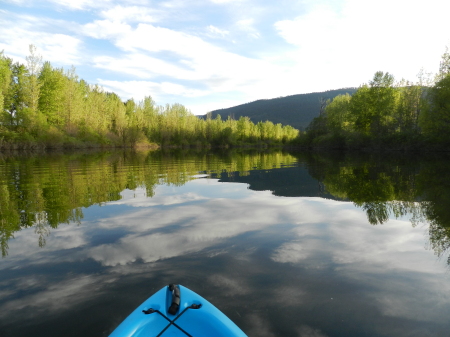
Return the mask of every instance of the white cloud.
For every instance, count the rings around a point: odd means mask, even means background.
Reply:
[[[331,88],[348,84],[359,85],[369,80],[375,71],[380,70],[391,72],[399,79],[403,77],[412,81],[422,66],[428,69],[436,69],[439,62],[439,57],[448,38],[441,0],[430,0],[424,8],[422,3],[400,0],[364,1],[349,0],[341,2],[339,9],[326,4],[320,3],[312,7],[311,11],[292,20],[282,20],[275,23],[275,28],[283,39],[299,48],[290,56],[297,60],[296,68],[314,82],[314,73],[326,75],[318,80],[325,82]],[[305,67],[310,67],[314,70],[308,73]]]
[[[213,3],[220,4],[230,3],[237,2],[241,2],[245,0],[209,0]]]
[[[21,5],[21,6],[25,5],[28,1],[24,0],[4,0],[4,2],[13,4],[17,5]]]
[[[108,275],[89,275],[87,276],[78,276],[59,282],[47,284],[45,279],[35,280],[39,282],[33,286],[37,288],[44,288],[31,295],[8,301],[0,306],[0,317],[7,318],[7,322],[15,322],[29,318],[34,318],[36,314],[45,312],[46,315],[72,309],[77,305],[88,300],[92,300],[92,296],[100,296],[103,292],[102,285],[115,281]],[[29,282],[24,284],[19,284],[15,281],[14,288],[17,293],[25,291],[26,293],[33,289]],[[22,315],[16,315],[19,310]]]
[[[147,24],[140,24],[131,32],[127,32],[128,34],[118,36],[116,43],[118,47],[126,51],[143,50],[152,52],[171,51],[181,55],[190,56],[197,55],[199,51],[203,51],[206,49],[210,52],[217,52],[221,49],[205,42],[200,38],[183,32],[170,29],[164,27]]]
[[[180,65],[174,64],[163,60],[138,53],[132,53],[122,57],[117,57],[101,56],[93,58],[93,63],[96,67],[119,73],[127,74],[146,79],[158,76],[171,77],[176,77],[180,79],[188,79],[192,76],[195,76],[191,70],[182,68]]]
[[[175,71],[179,72],[177,79],[204,80],[219,78],[232,79],[236,82],[250,82],[256,77],[269,76],[276,73],[278,69],[266,62],[256,59],[252,59],[228,52],[195,36],[182,32],[147,24],[140,24],[133,30],[128,25],[122,24],[116,26],[114,22],[102,20],[84,26],[84,30],[87,35],[98,38],[105,38],[112,39],[117,47],[126,52],[131,52],[133,62],[143,68],[144,60],[149,57],[138,53],[147,52],[159,55],[154,53],[173,53],[167,55],[167,59],[173,59],[169,62],[176,65],[170,69],[166,66],[160,71],[158,65],[168,64],[168,61],[154,60],[146,66],[150,67],[158,61],[154,69],[162,73],[169,71],[169,76],[176,76]],[[118,71],[127,71],[118,67]],[[117,63],[122,61],[116,59]],[[109,60],[105,56],[104,60]],[[130,58],[129,54],[126,58]]]
[[[248,285],[246,285],[244,280],[240,279],[238,280],[225,275],[215,274],[208,277],[208,282],[221,289],[222,295],[231,296],[243,295],[250,293],[251,289]]]
[[[97,8],[106,6],[112,3],[114,1],[112,0],[48,0],[58,6],[66,7],[67,8],[73,10],[85,10],[91,8]]]
[[[254,28],[254,20],[250,18],[246,18],[248,19],[243,19],[236,22],[236,25],[238,29],[244,32],[249,36],[256,39],[260,38],[260,34],[256,28]]]
[[[356,264],[369,264],[376,268],[381,265],[383,269],[398,269],[433,273],[435,269],[427,263],[428,259],[426,255],[420,254],[416,255],[418,251],[418,247],[423,247],[424,237],[424,232],[418,228],[414,231],[411,230],[411,224],[409,221],[391,220],[382,226],[372,227],[356,227],[352,233],[353,239],[349,240],[345,234],[334,227],[330,228],[337,242],[342,242],[348,248],[336,250],[333,254],[333,258],[336,263],[340,264],[342,268]],[[367,256],[362,252],[368,250],[373,253]]]
[[[246,319],[250,327],[248,333],[249,336],[269,337],[273,337],[277,336],[272,332],[272,329],[268,320],[264,319],[261,317],[256,313],[252,313],[248,315],[247,314]]]
[[[158,12],[148,7],[138,6],[125,6],[117,5],[112,8],[105,9],[99,14],[104,18],[113,22],[155,22],[159,21],[158,17]]]
[[[306,259],[309,255],[306,249],[301,243],[297,242],[291,242],[284,244],[280,247],[274,251],[272,258],[275,262],[286,263],[296,263]]]
[[[160,190],[167,189],[161,186],[156,196],[149,201],[150,205],[158,204],[177,205],[177,212],[169,212],[164,208],[143,208],[130,214],[125,214],[117,217],[105,219],[98,225],[107,228],[123,228],[125,223],[129,234],[112,244],[106,244],[95,247],[85,252],[86,257],[90,257],[108,266],[123,265],[139,260],[151,262],[201,250],[225,239],[239,235],[246,232],[263,229],[275,223],[283,223],[299,217],[299,211],[292,211],[288,206],[296,203],[295,199],[287,198],[277,198],[269,192],[258,192],[250,191],[246,192],[247,197],[243,199],[211,199],[195,195],[195,204],[190,193],[183,203],[174,196],[172,200]],[[178,223],[183,225],[175,232],[166,233],[157,231],[169,225]],[[234,190],[233,184],[214,184],[219,188],[224,190],[224,194],[231,193],[228,189]],[[249,217],[249,209],[265,204],[264,210]],[[188,185],[202,185],[214,183],[205,179],[190,181]],[[119,201],[120,203],[134,205],[133,199]],[[213,206],[220,202],[220,209]],[[151,234],[146,234],[150,230],[156,231]],[[281,209],[289,210],[281,213]],[[137,202],[141,207],[144,204]],[[309,212],[303,213],[305,217]]]
[[[158,189],[154,192],[158,194],[158,197],[149,198],[144,195],[145,189],[137,189],[133,191],[126,190],[121,192],[122,199],[121,200],[108,203],[108,205],[126,205],[136,207],[162,206],[184,204],[182,203],[204,200],[209,199],[205,197],[192,192],[178,194],[176,195],[159,195]],[[136,194],[140,195],[139,197],[135,197]]]
[[[314,200],[309,204],[311,211],[307,211],[305,206],[302,211],[291,206],[298,206],[298,202],[293,198],[277,198],[269,192],[255,192],[251,191],[245,199],[234,200],[226,199],[205,199],[199,204],[178,205],[177,212],[168,212],[164,209],[155,209],[149,208],[119,217],[105,219],[104,225],[108,228],[121,227],[126,223],[130,234],[122,238],[119,242],[98,246],[90,250],[87,255],[107,266],[124,265],[139,260],[151,262],[201,250],[225,239],[239,235],[249,231],[262,230],[276,223],[280,224],[298,221],[303,218],[318,219],[314,205],[316,201]],[[150,235],[138,233],[145,233],[152,229],[158,229],[174,223],[182,223],[183,225],[178,231],[165,234],[156,232]],[[253,209],[256,204],[260,210],[255,214],[249,215],[249,210]],[[220,203],[220,209],[213,206]],[[296,258],[292,253],[291,258]],[[152,219],[150,223],[147,219]],[[188,184],[199,182],[195,181]]]
[[[226,30],[221,29],[212,25],[210,25],[207,27],[207,31],[213,36],[217,36],[224,37],[230,34],[230,32]]]
[[[85,235],[85,227],[73,224],[67,225],[61,225],[56,229],[51,228],[47,223],[44,228],[45,248],[36,253],[36,249],[39,235],[36,230],[36,226],[24,229],[16,233],[14,239],[9,242],[8,255],[8,259],[3,262],[0,266],[1,270],[17,266],[17,261],[22,260],[26,256],[30,257],[33,264],[43,264],[62,259],[61,254],[62,251],[84,246],[87,242]],[[50,252],[60,252],[59,256],[55,256]],[[24,267],[23,262],[21,267]],[[75,259],[76,256],[71,257]]]
[[[166,93],[168,94],[187,97],[197,97],[205,95],[205,91],[191,89],[179,84],[167,82],[162,82],[161,85],[161,90]]]
[[[305,300],[308,292],[302,289],[303,285],[299,283],[296,287],[291,286],[287,286],[281,287],[276,289],[274,298],[276,298],[277,302],[281,303],[285,306],[297,307],[301,305]]]
[[[155,233],[147,235],[129,235],[124,238],[117,244],[107,244],[96,246],[88,251],[86,256],[102,263],[102,265],[109,266],[123,265],[135,262],[137,260],[141,260],[147,263],[178,256],[199,251],[213,244],[215,240],[206,239],[199,236],[187,236],[183,234],[166,234]]]
[[[417,286],[404,281],[404,279],[394,279],[383,284],[383,289],[375,294],[371,294],[371,297],[374,302],[379,304],[382,314],[388,317],[399,317],[419,321],[436,322],[440,324],[446,324],[448,320],[444,313],[450,300],[450,291],[449,287],[441,287],[441,281],[437,275],[425,275],[418,276],[419,282],[423,282],[429,286],[421,288],[419,292]]]
[[[87,25],[82,26],[82,32],[86,35],[98,39],[107,39],[116,38],[121,35],[124,35],[131,31],[131,27],[127,24],[119,21],[103,20],[95,20],[94,22],[86,24]]]
[[[100,80],[103,85],[116,88],[119,92],[133,93],[133,97],[140,96],[137,92],[149,89],[157,90],[152,95],[163,93],[185,97],[198,97],[220,92],[241,91],[247,92],[248,99],[253,100],[258,99],[261,95],[274,94],[279,96],[283,88],[290,87],[293,91],[291,82],[284,80],[289,71],[264,60],[250,58],[226,51],[195,36],[166,28],[145,24],[140,24],[134,29],[125,24],[118,24],[105,20],[101,20],[84,26],[84,31],[88,36],[111,39],[126,54],[119,57],[101,56],[94,58],[94,65],[99,68],[107,69],[121,74],[154,80],[143,84],[142,88],[134,87],[139,83],[134,81],[124,81],[122,85],[117,81]],[[181,80],[190,82],[190,89],[184,84],[176,84]],[[161,58],[165,53],[168,58]],[[273,83],[278,83],[275,90]],[[192,89],[199,86],[203,89]]]
[[[280,35],[289,43],[305,48],[313,46],[322,50],[329,47],[329,42],[334,43],[333,39],[336,38],[334,28],[338,23],[338,16],[332,9],[325,6],[317,6],[313,11],[303,16],[298,17],[294,20],[285,20],[275,23],[275,27],[279,32]],[[328,43],[324,43],[326,39]]]
[[[44,20],[37,17],[26,15],[18,15],[5,11],[0,11],[0,28],[2,32],[2,37],[0,41],[0,50],[4,50],[6,55],[11,56],[24,63],[24,59],[29,53],[28,47],[31,43],[37,47],[37,53],[42,55],[44,60],[61,65],[78,65],[81,61],[80,49],[83,43],[79,38],[73,36],[68,33],[58,33],[48,32],[48,27],[53,25],[62,26],[64,22],[57,20]]]
[[[318,329],[315,329],[311,327],[306,325],[302,325],[298,330],[298,337],[327,337],[327,335],[323,333]]]
[[[182,96],[185,97],[198,97],[206,95],[204,91],[192,89],[175,83],[165,82],[160,83],[148,81],[115,81],[98,79],[98,83],[107,91],[111,91],[116,93],[124,99],[134,98],[136,100],[140,100],[147,96],[150,96],[158,102],[162,102],[169,103],[163,100],[172,95],[178,97]]]

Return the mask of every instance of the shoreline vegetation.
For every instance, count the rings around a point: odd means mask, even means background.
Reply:
[[[370,83],[361,85],[354,94],[339,95],[332,99],[321,99],[319,116],[312,120],[304,133],[289,125],[275,124],[270,121],[254,123],[247,117],[241,116],[237,121],[230,116],[224,121],[219,114],[214,119],[209,113],[205,119],[193,114],[181,104],[158,106],[149,95],[139,102],[130,99],[123,103],[116,93],[106,92],[101,86],[89,84],[77,76],[74,69],[55,68],[36,54],[36,48],[31,44],[25,66],[0,53],[0,151],[38,151],[70,149],[156,148],[199,149],[222,149],[235,148],[263,150],[270,148],[283,148],[289,150],[336,150],[421,152],[450,150],[450,54],[447,48],[441,60],[438,74],[434,76],[421,70],[416,83],[403,80],[396,82],[392,73],[377,71]]]
[[[294,143],[301,147],[317,150],[329,150],[396,151],[450,151],[450,54],[448,48],[442,56],[438,73],[434,76],[421,70],[416,83],[403,80],[396,82],[393,75],[379,71],[368,84],[364,84],[352,95],[340,95],[331,100],[324,102],[318,117],[314,118],[304,133],[300,134]]]
[[[101,86],[89,84],[77,76],[73,67],[68,70],[53,67],[49,62],[43,62],[41,57],[36,54],[36,48],[31,44],[29,55],[26,59],[26,65],[16,62],[0,53],[0,143],[0,150],[26,150],[107,148],[134,148],[138,147],[157,148],[225,148],[232,147],[257,148],[280,147],[298,137],[299,131],[288,125],[275,124],[269,121],[254,123],[247,117],[242,117],[237,120],[230,118],[222,120],[220,115],[213,119],[209,117],[204,120],[193,114],[181,104],[158,106],[149,95],[137,103],[133,98],[123,103],[117,94],[105,91]]]

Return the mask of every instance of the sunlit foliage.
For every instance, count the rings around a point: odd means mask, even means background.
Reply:
[[[230,118],[223,120],[219,117],[212,119],[200,119],[180,104],[158,106],[149,95],[141,101],[129,100],[123,103],[116,93],[107,92],[99,85],[91,85],[78,78],[73,67],[68,71],[54,67],[48,62],[43,62],[34,46],[30,46],[30,55],[26,58],[27,65],[20,64],[0,53],[0,148],[67,147],[132,147],[140,145],[196,147],[229,146],[256,144],[262,146],[281,145],[297,137],[299,133],[296,129],[267,121],[255,124],[243,116],[239,121]]]

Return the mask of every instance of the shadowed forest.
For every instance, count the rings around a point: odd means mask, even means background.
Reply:
[[[319,116],[313,119],[306,131],[299,139],[299,143],[314,147],[337,148],[402,149],[412,150],[426,148],[436,148],[440,150],[447,150],[450,142],[450,54],[447,50],[442,56],[438,74],[434,76],[420,71],[417,82],[411,82],[404,80],[397,82],[392,74],[379,71],[368,84],[364,84],[352,95],[347,94],[336,96],[333,100],[329,100],[323,105]]]

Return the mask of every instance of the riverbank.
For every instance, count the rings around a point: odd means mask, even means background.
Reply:
[[[196,142],[192,143],[184,142],[180,144],[172,143],[160,144],[154,143],[144,140],[132,144],[128,143],[117,143],[105,141],[98,142],[90,141],[85,141],[73,139],[70,141],[56,143],[52,143],[41,141],[31,141],[5,142],[0,138],[0,152],[21,152],[19,151],[32,152],[63,151],[83,150],[96,149],[100,150],[121,149],[148,149],[152,150],[163,149],[184,149],[188,150],[192,149],[211,150],[236,149],[253,150],[282,149],[286,147],[286,144],[269,141],[258,141],[254,143],[245,142],[227,143],[218,143]]]
[[[426,137],[419,134],[394,134],[376,137],[371,137],[366,135],[356,134],[329,134],[317,137],[308,137],[308,133],[300,136],[297,140],[289,144],[287,148],[299,151],[340,151],[363,152],[397,152],[414,153],[437,152],[450,152],[450,140],[445,137],[435,138]]]

